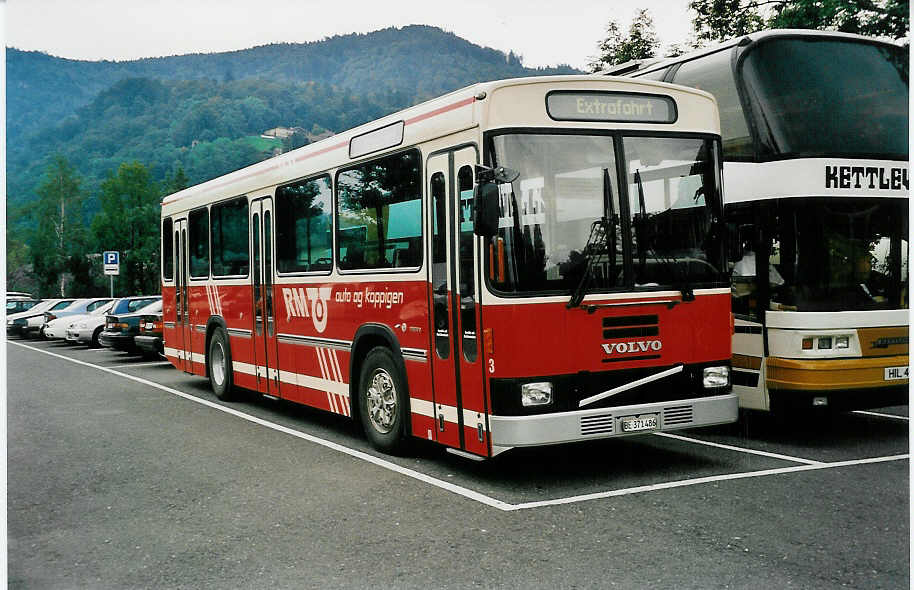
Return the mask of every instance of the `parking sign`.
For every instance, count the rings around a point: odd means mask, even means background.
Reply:
[[[115,251],[105,251],[103,255],[104,275],[119,275],[119,252]]]

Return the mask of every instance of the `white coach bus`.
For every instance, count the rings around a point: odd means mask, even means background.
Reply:
[[[733,383],[742,407],[769,410],[822,406],[848,410],[908,403],[908,195],[908,52],[899,46],[856,35],[818,31],[772,30],[759,32],[683,56],[622,64],[604,72],[696,87],[713,93],[719,103],[724,160],[725,205],[731,234],[730,260],[736,326],[733,343]]]

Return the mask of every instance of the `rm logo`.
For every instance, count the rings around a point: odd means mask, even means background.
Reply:
[[[304,288],[282,288],[283,299],[285,306],[287,323],[293,317],[310,317],[317,332],[322,333],[326,329],[328,317],[328,309],[327,304],[332,292],[332,287],[326,286],[317,288],[313,287]]]

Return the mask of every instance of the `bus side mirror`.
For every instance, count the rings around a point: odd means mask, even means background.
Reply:
[[[745,245],[751,243],[753,226],[745,224],[727,223],[727,235],[728,261],[734,263],[739,261],[744,255],[746,250]]]
[[[499,201],[499,194],[498,185],[494,182],[483,182],[476,185],[474,192],[474,200],[475,208],[474,230],[477,235],[487,238],[497,235],[499,216],[500,218]]]

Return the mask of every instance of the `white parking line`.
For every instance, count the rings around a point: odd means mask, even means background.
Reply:
[[[656,432],[652,434],[659,436],[723,449],[757,455],[811,465],[818,465],[823,462],[813,460],[746,448],[717,443],[663,432]]]
[[[283,433],[320,445],[429,484],[467,498],[501,510],[512,510],[512,505],[490,497],[470,489],[447,482],[357,450],[286,427],[180,391],[151,381],[108,368],[29,346],[13,342],[8,343],[81,365],[89,367],[146,385],[185,399]]]
[[[117,365],[113,365],[108,368],[125,369],[129,369],[141,367],[157,366],[170,365],[170,361],[159,361],[155,362],[135,363],[128,363]]]
[[[889,414],[869,411],[858,410],[853,412],[853,413],[872,416],[886,418],[901,420],[905,421],[909,421],[910,417],[906,416]]]
[[[909,459],[909,454],[887,456],[829,463],[815,462],[797,458],[777,457],[810,464],[782,468],[725,474],[667,482],[541,501],[513,504],[496,499],[471,489],[448,482],[369,454],[250,415],[151,381],[108,368],[15,342],[7,341],[12,344],[80,365],[92,368],[139,383],[271,429],[308,441],[370,463],[377,466],[417,480],[502,511],[513,511],[568,504],[592,500],[709,483],[790,473]],[[726,448],[730,445],[721,445],[665,433],[657,433],[672,438]],[[776,455],[757,450],[757,454]],[[733,450],[750,451],[732,446]]]
[[[516,504],[512,505],[512,510],[518,510],[568,504],[591,500],[628,495],[652,491],[699,485],[709,483],[807,471],[827,469],[856,465],[877,463],[910,459],[908,454],[897,455],[829,463],[820,463],[813,465],[804,465],[748,472],[726,474],[661,483],[557,499]]]

